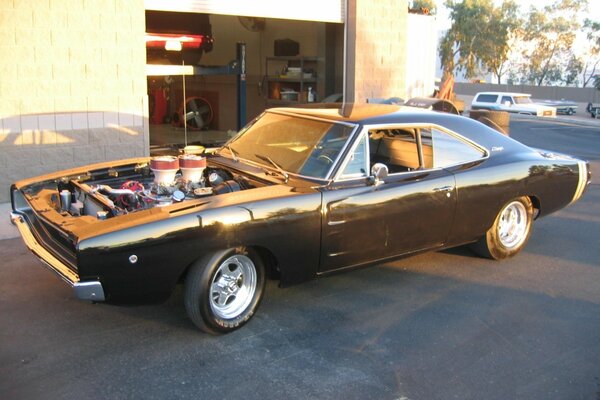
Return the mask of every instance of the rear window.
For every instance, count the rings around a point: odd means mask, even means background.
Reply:
[[[488,94],[481,94],[479,95],[478,95],[475,101],[479,102],[490,103],[495,103],[498,97],[498,95]]]

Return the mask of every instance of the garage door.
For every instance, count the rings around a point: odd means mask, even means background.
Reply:
[[[345,0],[304,0],[300,1],[294,0],[263,0],[259,1],[237,0],[224,1],[220,0],[177,0],[173,1],[155,0],[145,0],[145,9],[149,10],[172,11],[245,16],[273,18],[329,22],[343,23],[345,16]]]

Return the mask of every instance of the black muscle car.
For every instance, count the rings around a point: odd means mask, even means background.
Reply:
[[[17,182],[12,187],[12,218],[28,247],[73,288],[77,297],[97,302],[128,302],[155,301],[167,298],[178,283],[184,282],[184,304],[190,318],[203,332],[218,333],[233,331],[248,321],[259,306],[267,278],[278,279],[283,287],[336,271],[372,264],[418,252],[469,244],[478,254],[495,259],[509,258],[523,249],[530,235],[532,221],[579,200],[591,178],[589,163],[571,157],[532,149],[478,122],[464,117],[399,106],[373,105],[330,105],[319,108],[286,108],[266,110],[224,146],[213,153],[133,159],[92,165]]]

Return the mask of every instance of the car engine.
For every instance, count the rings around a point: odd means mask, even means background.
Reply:
[[[59,198],[56,204],[61,210],[74,216],[86,215],[104,219],[157,207],[162,207],[195,199],[238,191],[257,187],[257,182],[252,182],[242,175],[237,175],[223,168],[208,167],[206,158],[196,155],[185,155],[180,157],[168,156],[152,157],[149,164],[137,165],[128,168],[110,169],[102,173],[91,174],[76,178],[63,178],[58,184]]]

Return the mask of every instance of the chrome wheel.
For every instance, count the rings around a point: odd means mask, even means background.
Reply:
[[[237,317],[245,311],[252,301],[257,287],[257,275],[256,268],[252,260],[247,256],[238,254],[228,258],[220,264],[212,280],[210,287],[210,306],[214,314],[220,318],[225,319],[232,319]]]
[[[508,249],[516,248],[522,244],[527,239],[528,225],[528,213],[523,203],[519,201],[513,201],[505,207],[502,211],[498,221],[498,236],[501,244]]]

